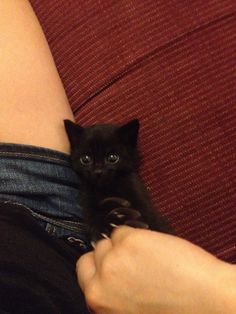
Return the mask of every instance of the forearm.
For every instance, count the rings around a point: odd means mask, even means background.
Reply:
[[[211,264],[212,270],[211,272],[204,270],[199,276],[196,268],[196,279],[194,280],[192,275],[190,275],[191,280],[187,284],[185,287],[185,293],[181,292],[178,296],[179,297],[168,295],[170,290],[165,290],[165,282],[162,282],[158,289],[150,290],[150,299],[143,300],[140,302],[139,309],[141,309],[140,313],[157,314],[236,314],[236,266],[223,262],[217,259]],[[179,282],[174,282],[172,283],[178,286]],[[160,293],[162,286],[164,294]],[[185,279],[183,274],[183,283]],[[166,307],[165,301],[168,303]],[[181,291],[181,288],[177,289]],[[175,291],[175,288],[171,292]]]

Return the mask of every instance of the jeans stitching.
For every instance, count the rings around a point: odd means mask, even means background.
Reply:
[[[80,223],[78,223],[82,226],[75,228],[77,227],[70,226],[66,224],[59,221],[56,221],[43,215],[41,215],[30,210],[32,215],[46,222],[48,222],[56,226],[58,226],[63,227],[63,228],[71,231],[75,231],[79,232],[86,233],[85,226],[84,226]]]
[[[34,158],[33,157],[46,160],[58,161],[59,162],[66,165],[70,165],[69,164],[68,162],[58,158],[49,156],[39,155],[40,154],[25,153],[11,152],[5,151],[7,152],[0,152],[0,155],[9,156],[16,156],[30,158],[30,157]]]
[[[84,225],[81,223],[77,222],[80,224],[81,224],[81,228],[70,227],[70,226],[64,224],[47,217],[43,215],[36,213],[31,209],[25,205],[24,205],[20,203],[9,201],[5,201],[2,203],[8,204],[6,203],[11,204],[23,207],[28,210],[29,210],[33,217],[34,215],[35,219],[36,217],[42,220],[43,221],[50,223],[56,226],[62,227],[65,229],[72,231],[81,232],[86,234],[86,232],[85,225]]]

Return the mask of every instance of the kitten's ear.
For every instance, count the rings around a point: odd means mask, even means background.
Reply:
[[[139,126],[139,121],[138,119],[134,119],[121,126],[118,130],[119,137],[121,138],[123,142],[134,147],[137,145],[138,136]]]
[[[73,147],[79,144],[80,139],[81,135],[83,132],[84,128],[77,124],[69,120],[64,120],[64,123],[67,134],[72,148]]]

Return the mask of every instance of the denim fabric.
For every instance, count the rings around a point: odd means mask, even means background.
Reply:
[[[77,175],[71,167],[69,155],[65,154],[61,152],[45,148],[33,146],[7,143],[0,143],[0,201],[5,201],[20,204],[27,208],[45,230],[53,236],[65,239],[86,249],[88,245],[88,241],[82,217],[82,212],[79,203],[79,183]]]

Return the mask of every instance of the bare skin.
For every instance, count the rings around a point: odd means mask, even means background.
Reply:
[[[74,120],[64,89],[56,68],[48,45],[42,30],[29,2],[25,0],[0,0],[0,55],[1,59],[0,66],[0,141],[41,146],[69,153],[69,143],[64,128],[63,119],[69,119]]]
[[[147,230],[135,229],[128,227],[120,227],[115,230],[110,239],[101,240],[97,244],[95,250],[82,256],[77,263],[77,269],[78,281],[85,294],[88,305],[97,314],[197,314],[236,314],[236,267],[221,261],[197,246],[177,237]]]

